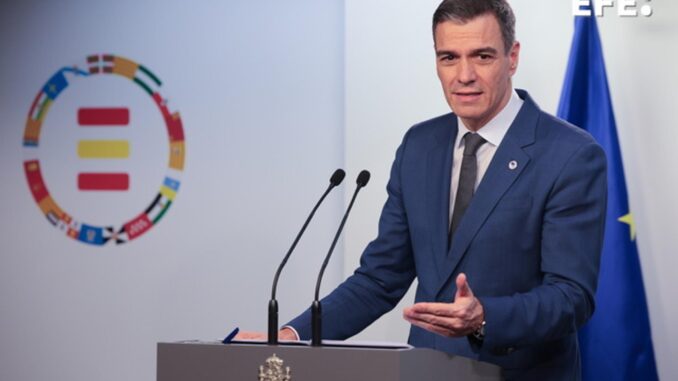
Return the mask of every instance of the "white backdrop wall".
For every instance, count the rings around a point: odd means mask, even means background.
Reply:
[[[678,365],[674,360],[678,355],[678,308],[674,302],[678,279],[672,274],[678,266],[678,242],[675,238],[673,219],[678,213],[674,195],[678,192],[678,175],[673,167],[678,163],[675,90],[678,86],[678,76],[675,69],[678,55],[673,47],[678,43],[678,2],[651,1],[654,13],[651,17],[618,18],[615,7],[607,10],[604,17],[598,19],[617,122],[631,203],[638,230],[638,243],[650,313],[656,357],[661,379],[678,378]],[[373,170],[373,182],[363,196],[363,204],[357,209],[346,235],[345,274],[352,274],[363,248],[376,234],[378,216],[386,196],[385,187],[391,163],[404,132],[413,124],[449,111],[436,76],[430,24],[432,14],[439,0],[413,1],[404,0],[374,1],[346,0],[346,167],[352,171],[364,166]],[[571,0],[510,0],[517,17],[517,39],[522,43],[521,58],[513,86],[527,89],[544,110],[555,114],[563,80],[573,32],[572,5]],[[401,318],[402,308],[414,300],[412,290],[397,308],[357,337],[363,339],[407,340],[408,325]],[[638,7],[647,3],[638,0]]]
[[[95,1],[0,1],[0,195],[0,245],[0,380],[155,380],[155,342],[185,339],[216,339],[235,327],[263,330],[272,274],[316,199],[325,189],[332,171],[343,164],[343,2],[310,0],[278,1]],[[83,61],[87,55],[106,53],[127,57],[149,68],[164,82],[161,91],[172,111],[179,110],[186,134],[186,166],[174,204],[155,228],[127,244],[96,247],[72,240],[49,223],[32,198],[22,168],[22,139],[26,116],[36,93],[58,69]],[[142,211],[155,194],[142,194],[148,175],[156,192],[165,169],[168,152],[167,138],[155,107],[137,85],[119,76],[110,76],[106,94],[75,81],[55,100],[44,122],[40,149],[59,146],[40,157],[48,187],[60,206],[73,215],[113,223]],[[283,322],[311,303],[315,278],[308,271],[319,267],[343,211],[342,188],[329,196],[283,275],[278,294]],[[132,139],[129,166],[115,162],[109,169],[128,169],[132,174],[129,194],[78,192],[72,164],[80,164],[72,138],[98,134]],[[73,106],[130,106],[130,126],[117,130],[77,128]],[[341,247],[324,280],[327,285],[336,284],[341,276]],[[161,142],[153,150],[142,144]]]

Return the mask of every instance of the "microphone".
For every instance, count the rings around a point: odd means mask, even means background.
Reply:
[[[320,346],[322,341],[321,334],[322,323],[321,312],[321,303],[319,299],[319,294],[321,282],[323,275],[336,244],[346,222],[348,216],[352,208],[358,193],[362,187],[366,186],[370,178],[370,173],[366,170],[362,170],[356,180],[357,186],[347,209],[345,213],[328,252],[321,267],[318,277],[315,290],[315,298],[312,304],[311,310],[312,314],[312,337],[311,346]]]
[[[273,345],[278,345],[278,304],[276,298],[277,285],[281,272],[288,260],[290,256],[314,215],[320,205],[332,189],[340,184],[343,180],[345,176],[345,172],[341,169],[337,169],[330,178],[330,184],[312,210],[279,266],[275,274],[272,287],[271,299],[268,306],[268,344]]]

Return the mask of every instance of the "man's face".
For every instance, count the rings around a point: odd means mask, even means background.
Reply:
[[[506,55],[499,25],[494,15],[486,14],[477,17],[463,24],[447,21],[438,24],[435,30],[435,43],[437,72],[448,104],[470,130],[478,130],[493,118],[507,103],[511,95],[511,78],[517,68],[520,45],[516,42]]]

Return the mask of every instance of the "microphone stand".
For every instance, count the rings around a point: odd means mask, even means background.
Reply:
[[[341,233],[347,220],[347,218],[352,208],[358,193],[368,182],[370,177],[370,173],[364,169],[360,173],[356,181],[357,185],[348,207],[344,215],[328,252],[321,267],[317,280],[315,291],[315,297],[311,307],[312,319],[312,335],[311,346],[320,346],[322,339],[321,335],[322,329],[322,308],[319,296],[320,287],[323,275]]]
[[[282,270],[287,262],[291,254],[307,227],[312,218],[320,205],[332,189],[341,183],[345,176],[345,172],[341,169],[337,169],[330,179],[330,184],[312,210],[282,261],[277,270],[274,277],[272,288],[271,298],[268,305],[268,345],[278,345],[278,303],[276,299],[277,284]]]

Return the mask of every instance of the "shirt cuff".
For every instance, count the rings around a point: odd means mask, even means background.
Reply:
[[[293,327],[289,325],[286,325],[281,328],[281,329],[285,329],[286,328],[290,330],[294,333],[296,342],[297,341],[300,341],[300,337],[296,329]]]

